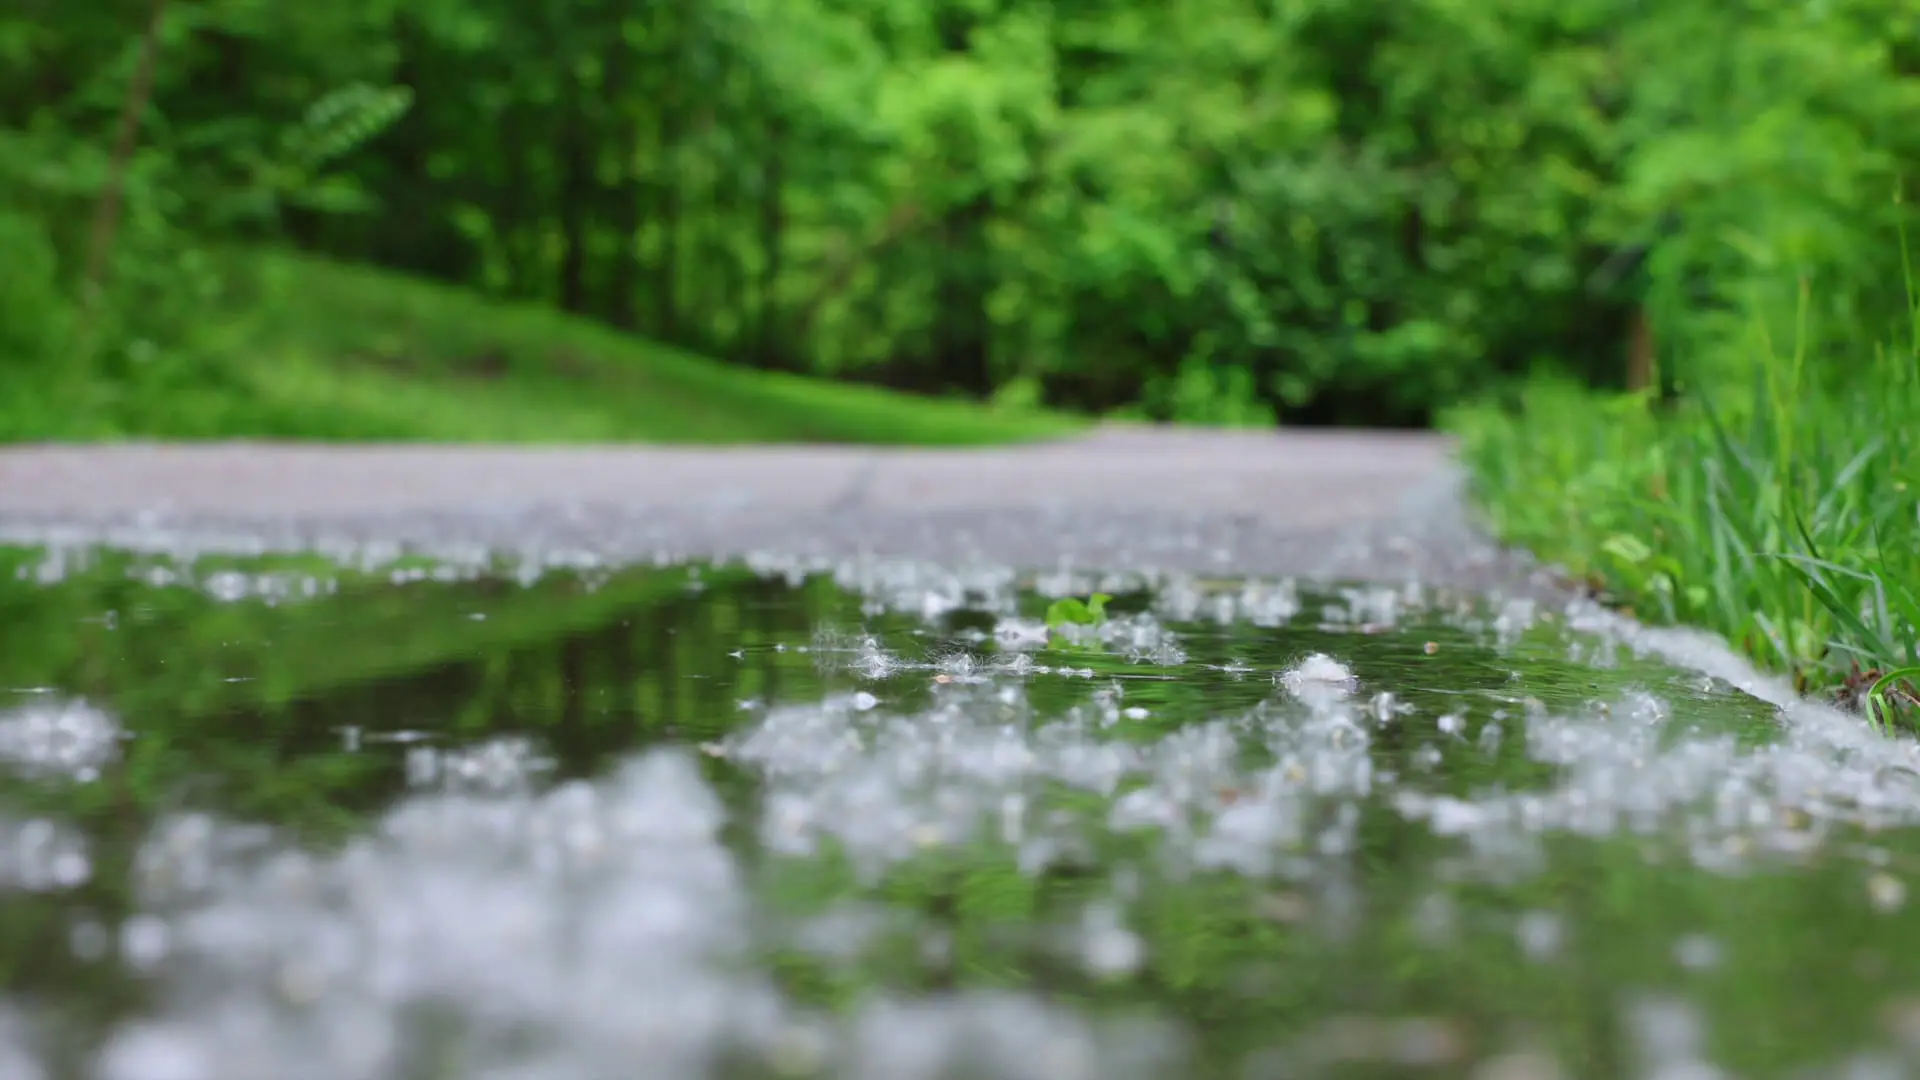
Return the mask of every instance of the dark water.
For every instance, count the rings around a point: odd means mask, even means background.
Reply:
[[[1228,582],[1119,591],[1107,626],[1078,647],[1042,642],[1047,597],[989,574],[969,582],[911,568],[799,576],[705,567],[437,580],[432,570],[347,576],[304,562],[181,566],[109,555],[52,572],[40,553],[15,551],[0,566],[0,971],[0,1076],[198,1077],[1029,1076],[1489,1076],[1905,1075],[1920,1038],[1920,936],[1904,888],[1920,849],[1896,799],[1865,808],[1823,785],[1839,774],[1782,733],[1772,707],[1522,611],[1373,591],[1314,597]]]

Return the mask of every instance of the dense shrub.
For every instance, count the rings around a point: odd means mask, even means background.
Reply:
[[[269,3],[264,0],[175,0],[133,182],[143,214],[192,235],[284,236],[311,247],[559,306],[747,364],[869,378],[910,387],[1197,419],[1421,421],[1433,407],[1550,361],[1593,383],[1622,380],[1632,312],[1645,302],[1669,379],[1738,365],[1757,328],[1794,332],[1800,279],[1808,281],[1807,341],[1841,371],[1839,340],[1902,317],[1891,229],[1908,211],[1897,182],[1920,154],[1915,11],[1902,0],[1399,0],[1190,0],[1180,5],[1123,0],[713,0],[638,7],[609,0]],[[97,194],[112,123],[133,70],[145,5],[100,5],[71,20],[42,0],[0,20],[0,111],[12,137],[64,142],[73,195]]]

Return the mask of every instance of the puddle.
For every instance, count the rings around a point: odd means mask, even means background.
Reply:
[[[0,1077],[107,1080],[596,1080],[617,1077],[1041,1078],[1378,1076],[1553,1077],[1906,1076],[1920,1050],[1920,936],[1907,893],[1920,864],[1920,789],[1893,757],[1814,743],[1774,707],[1607,633],[1573,633],[1555,613],[1401,589],[1308,593],[1288,583],[948,572],[905,564],[670,566],[633,570],[417,564],[342,572],[312,560],[196,561],[17,551],[0,557]],[[1050,596],[1112,593],[1104,625],[1048,633]]]

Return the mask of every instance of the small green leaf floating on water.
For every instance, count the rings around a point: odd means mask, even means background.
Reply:
[[[1072,597],[1063,597],[1052,602],[1048,607],[1045,618],[1046,624],[1056,637],[1055,646],[1064,645],[1069,648],[1097,648],[1097,643],[1090,645],[1067,640],[1063,642],[1058,639],[1059,632],[1065,625],[1096,626],[1106,620],[1105,605],[1111,596],[1101,593],[1093,593],[1085,601]]]
[[[1046,612],[1046,622],[1049,627],[1056,629],[1066,624],[1073,624],[1091,626],[1098,625],[1105,620],[1105,603],[1113,598],[1108,594],[1094,593],[1085,601],[1072,597],[1063,597],[1051,603]]]

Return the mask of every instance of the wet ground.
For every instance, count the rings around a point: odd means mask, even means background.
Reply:
[[[339,446],[244,444],[0,447],[0,543],[90,543],[170,553],[324,550],[355,563],[398,547],[464,562],[492,550],[620,561],[739,557],[761,551],[834,558],[866,556],[1047,568],[1067,563],[1088,567],[1407,581],[1548,594],[1552,585],[1531,580],[1531,567],[1491,550],[1465,520],[1447,439],[1427,433],[1340,431],[1207,431],[1102,425],[1081,437],[1018,447],[934,450],[815,447],[744,448]]]
[[[449,532],[409,559],[391,542],[129,523],[123,544],[150,554],[101,554],[76,530],[75,546],[0,549],[0,1078],[90,1080],[1474,1076],[1486,1080],[1557,1077],[1905,1076],[1920,1062],[1920,750],[1873,737],[1858,720],[1796,701],[1713,644],[1557,599],[1433,512],[1297,557],[1481,569],[1448,583],[1312,587],[1206,543],[1156,550],[1175,570],[1015,573],[1007,560],[757,556],[645,566],[582,541],[504,560]],[[1112,594],[1106,619],[1092,626],[1044,621],[1052,598]]]

